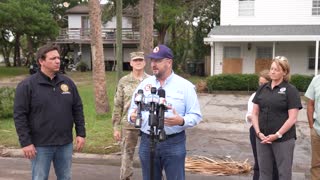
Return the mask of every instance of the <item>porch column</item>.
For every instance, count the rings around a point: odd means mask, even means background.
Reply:
[[[319,61],[318,63],[319,49],[319,40],[317,40],[316,43],[316,47],[315,54],[316,52],[315,57],[315,76],[318,75],[318,65]]]
[[[211,52],[211,57],[210,55],[211,59],[211,63],[210,61],[211,66],[210,71],[210,76],[213,76],[214,74],[215,63],[213,62],[215,62],[214,59],[214,43],[212,42],[210,42]]]
[[[275,50],[276,42],[273,42],[272,56],[272,59],[276,58],[275,57]]]

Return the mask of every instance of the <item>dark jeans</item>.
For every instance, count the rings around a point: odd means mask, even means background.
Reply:
[[[253,126],[251,126],[249,132],[250,130],[250,140],[254,157],[254,163],[253,172],[254,170],[253,176],[253,180],[259,180],[259,169],[257,153],[256,144],[256,134],[254,129]],[[273,180],[278,180],[279,178],[277,166],[275,161],[274,163],[273,168]]]
[[[162,142],[158,142],[156,145],[155,152],[153,167],[154,167],[154,180],[162,180],[162,170],[164,169],[166,176],[166,180],[185,180],[185,170],[186,144],[186,137],[184,131],[174,136],[169,138]],[[143,180],[150,180],[150,139],[147,134],[141,133],[141,140],[139,150],[139,155],[141,163],[143,178]]]

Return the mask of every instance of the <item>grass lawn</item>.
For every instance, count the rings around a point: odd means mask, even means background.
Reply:
[[[111,116],[112,111],[113,107],[113,99],[116,88],[117,83],[116,76],[116,72],[106,71],[106,85],[108,94],[108,98],[110,110],[109,112],[102,115],[97,115],[95,111],[94,95],[92,75],[92,72],[67,72],[67,76],[73,79],[76,83],[81,97],[83,102],[84,108],[84,113],[86,122],[86,126],[87,134],[86,143],[85,147],[83,151],[87,153],[93,153],[106,154],[119,151],[119,146],[115,145],[115,141],[113,139],[113,134]],[[13,119],[0,119],[0,145],[8,147],[12,147],[19,148],[18,140],[17,137],[13,121]],[[12,77],[18,75],[28,74],[28,68],[10,68],[0,67],[0,79],[6,77]],[[192,82],[195,83],[202,79],[199,77],[190,77]],[[124,72],[125,75],[129,72]]]
[[[13,77],[15,76],[28,74],[29,72],[29,71],[28,67],[10,67],[0,66],[0,81],[3,78]]]

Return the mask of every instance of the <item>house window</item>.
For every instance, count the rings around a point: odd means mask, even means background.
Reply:
[[[239,16],[254,16],[254,0],[239,0]]]
[[[272,48],[270,47],[257,47],[257,58],[260,59],[272,59]]]
[[[308,69],[315,69],[315,47],[313,46],[314,47],[309,47],[308,50]],[[320,69],[320,59],[318,56],[318,69]]]
[[[225,47],[224,50],[224,58],[240,58],[240,47]]]
[[[89,18],[89,16],[81,16],[81,28],[84,29],[89,29],[90,25]]]
[[[313,1],[312,6],[312,15],[320,15],[320,0],[313,0],[312,3]]]

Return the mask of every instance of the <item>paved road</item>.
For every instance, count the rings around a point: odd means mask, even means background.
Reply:
[[[223,159],[227,157],[240,162],[247,160],[252,163],[253,159],[251,149],[248,130],[249,126],[245,123],[244,118],[247,106],[247,101],[250,95],[249,93],[244,95],[234,94],[199,94],[199,99],[204,119],[198,126],[187,130],[187,150],[189,156],[198,155],[207,156],[216,159]],[[118,179],[119,169],[119,156],[115,156],[111,155],[112,158],[89,158],[73,164],[73,179],[80,180],[84,179],[89,180],[112,179]],[[309,130],[306,115],[306,105],[303,101],[303,108],[299,113],[297,125],[297,134],[298,138],[296,142],[293,166],[294,176],[294,180],[300,180],[309,179],[310,157],[311,155]],[[12,179],[16,180],[25,179],[30,179],[29,165],[27,160],[16,158],[0,158],[0,180],[4,179],[8,180]],[[250,175],[226,176],[221,177],[217,176],[194,175],[187,173],[187,179],[194,180],[200,179],[223,180],[247,180],[252,179]],[[135,168],[135,179],[141,179],[141,169]]]

